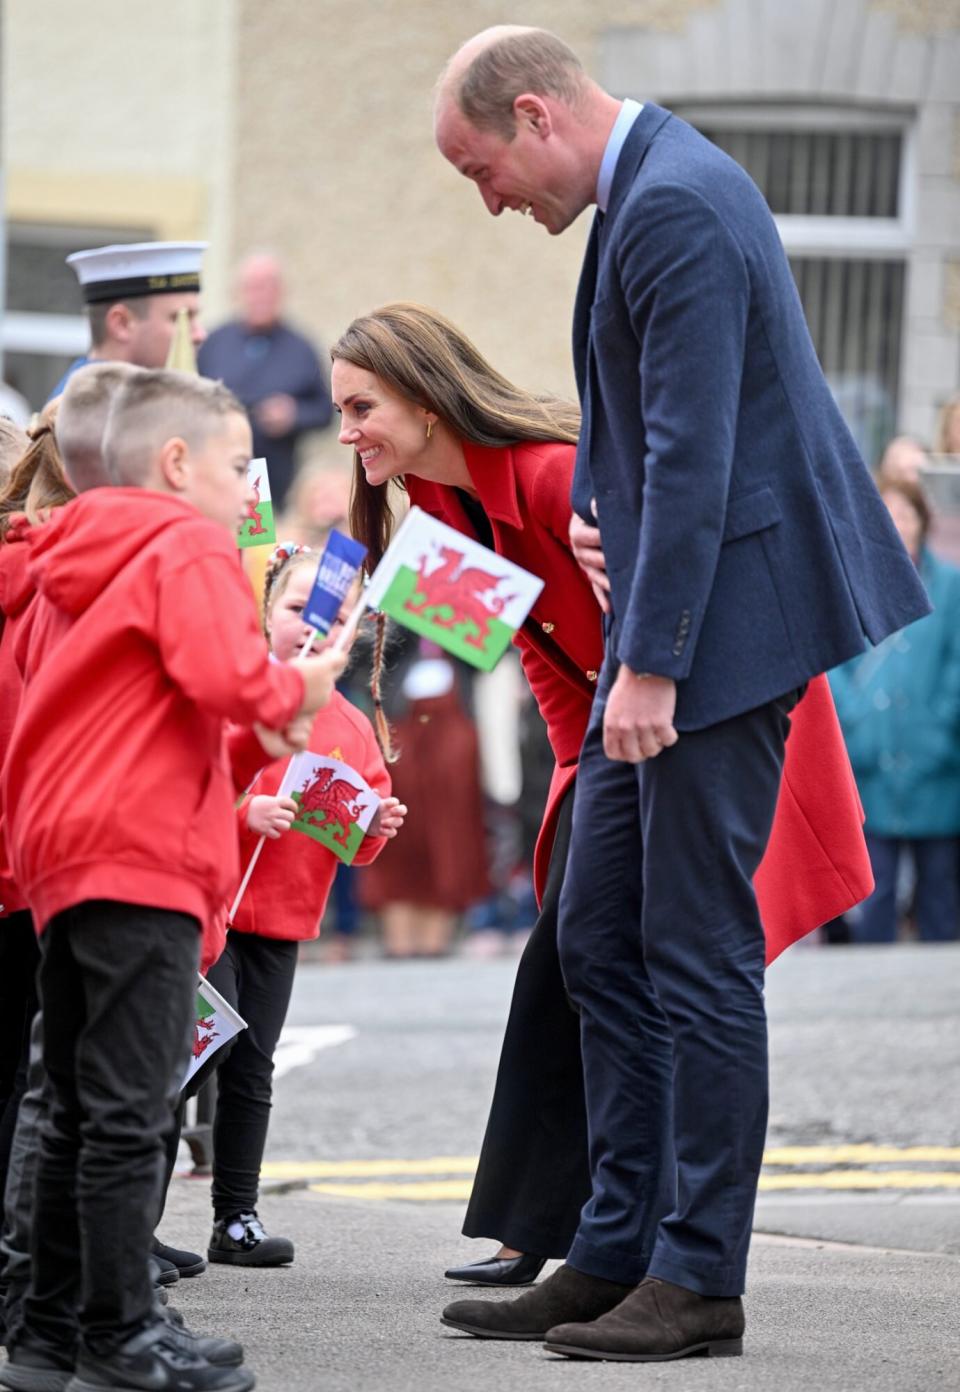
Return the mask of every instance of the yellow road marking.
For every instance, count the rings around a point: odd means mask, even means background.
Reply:
[[[759,1182],[760,1192],[821,1189],[839,1191],[960,1189],[960,1172],[905,1171],[833,1170],[820,1172],[762,1175]],[[309,1186],[311,1192],[331,1196],[372,1201],[398,1200],[423,1202],[446,1201],[466,1201],[470,1195],[472,1184],[470,1180],[448,1179],[420,1182],[314,1183]]]
[[[398,1183],[376,1182],[359,1184],[337,1183],[328,1184],[324,1183],[309,1185],[311,1192],[340,1197],[382,1201],[395,1199],[420,1202],[443,1201],[465,1201],[469,1198],[472,1187],[472,1180],[440,1180],[434,1181]]]
[[[764,1163],[768,1165],[799,1165],[825,1163],[844,1164],[865,1164],[911,1162],[960,1162],[960,1147],[930,1145],[898,1146],[865,1143],[836,1145],[771,1147],[764,1152]]]
[[[863,1190],[894,1189],[960,1189],[960,1171],[850,1170],[815,1171],[760,1175],[759,1187],[761,1192],[802,1189]]]
[[[476,1156],[435,1156],[420,1158],[394,1158],[290,1161],[278,1160],[265,1162],[262,1169],[264,1178],[285,1181],[372,1179],[408,1176],[412,1177],[474,1175],[478,1161]],[[937,1164],[960,1164],[960,1147],[930,1145],[898,1146],[863,1143],[840,1145],[773,1147],[764,1152],[764,1165],[790,1167],[820,1165]],[[781,1176],[769,1176],[778,1181],[770,1187],[780,1187]]]
[[[476,1169],[479,1157],[451,1157],[440,1156],[420,1159],[378,1159],[331,1161],[266,1161],[260,1172],[264,1178],[283,1180],[301,1180],[335,1178],[355,1178],[403,1175],[444,1175],[462,1173],[472,1175]]]

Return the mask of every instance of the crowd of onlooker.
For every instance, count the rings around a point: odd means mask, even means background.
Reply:
[[[865,811],[865,830],[876,886],[871,898],[829,929],[832,939],[869,943],[893,942],[908,936],[927,942],[960,938],[960,568],[953,562],[960,559],[949,525],[939,527],[927,484],[938,468],[960,468],[960,396],[945,405],[932,452],[912,437],[898,436],[886,446],[877,469],[877,485],[905,545],[918,568],[933,603],[933,613],[831,673],[831,685]]]

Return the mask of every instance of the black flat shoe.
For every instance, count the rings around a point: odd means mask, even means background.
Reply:
[[[482,1285],[501,1286],[520,1286],[534,1284],[547,1259],[534,1254],[526,1253],[514,1258],[492,1258],[460,1267],[448,1269],[444,1274],[447,1279]]]

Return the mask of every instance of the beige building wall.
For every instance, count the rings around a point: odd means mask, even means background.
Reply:
[[[5,0],[2,83],[4,158],[7,180],[7,217],[12,220],[111,227],[151,227],[159,238],[211,239],[217,249],[209,261],[209,284],[214,301],[225,298],[232,195],[233,71],[235,0],[166,0],[162,6],[133,0]]]
[[[331,0],[310,6],[297,0],[239,0],[239,71],[242,83],[237,112],[234,244],[237,253],[260,243],[275,247],[289,262],[298,313],[327,344],[358,314],[390,299],[416,299],[440,309],[467,331],[499,369],[529,387],[574,392],[569,342],[572,305],[589,216],[560,238],[551,238],[531,220],[507,213],[495,220],[484,211],[478,192],[439,157],[432,142],[432,88],[442,65],[459,43],[487,25],[506,21],[548,26],[572,43],[595,72],[601,33],[610,26],[645,22],[672,29],[685,10],[710,8],[717,0],[686,4],[679,0],[519,0],[509,5],[488,0],[377,0]]]
[[[917,114],[911,154],[917,177],[901,380],[901,424],[929,438],[935,403],[956,385],[960,206],[960,0],[567,0],[284,0],[170,0],[162,7],[136,0],[6,0],[2,95],[8,217],[20,220],[109,227],[150,226],[157,236],[207,238],[207,321],[217,323],[229,310],[229,270],[244,250],[273,247],[289,265],[292,316],[326,344],[356,315],[391,298],[414,298],[436,306],[460,324],[503,371],[531,387],[573,392],[569,339],[571,310],[589,215],[560,239],[514,214],[491,219],[474,189],[439,158],[432,143],[432,87],[444,61],[458,43],[487,24],[509,21],[548,25],[575,45],[592,73],[616,91],[672,102],[693,99],[894,103]]]

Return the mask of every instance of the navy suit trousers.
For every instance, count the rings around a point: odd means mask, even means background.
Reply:
[[[765,942],[751,880],[766,848],[778,795],[790,714],[799,692],[703,730],[682,733],[677,744],[639,766],[606,760],[602,744],[603,712],[617,663],[607,656],[578,769],[572,843],[560,908],[560,955],[568,992],[580,1010],[593,1189],[567,1260],[576,1270],[629,1284],[649,1274],[713,1297],[742,1293],[767,1120],[768,1082],[764,980]]]

